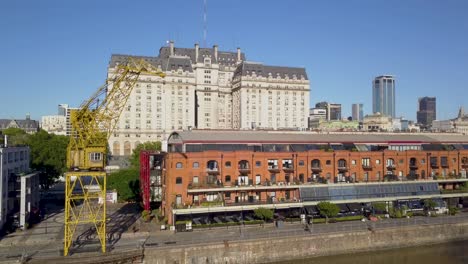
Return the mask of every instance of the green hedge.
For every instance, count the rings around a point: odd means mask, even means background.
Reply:
[[[242,222],[227,222],[225,223],[220,223],[202,224],[195,224],[191,226],[194,228],[204,228],[219,227],[238,226],[242,224]],[[265,222],[261,220],[260,220],[253,220],[249,221],[244,221],[244,225],[250,225],[261,224]]]
[[[330,218],[329,221],[331,223],[338,222],[353,221],[360,220],[365,217],[359,215],[357,216],[348,216],[337,218]],[[318,219],[313,219],[313,222],[314,224],[319,223],[325,223],[326,218],[316,218]]]

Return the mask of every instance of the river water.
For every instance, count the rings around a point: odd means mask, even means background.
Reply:
[[[380,264],[468,264],[468,240],[441,244],[389,250],[340,255],[336,256],[321,257],[274,263],[277,264],[375,264],[373,263]]]

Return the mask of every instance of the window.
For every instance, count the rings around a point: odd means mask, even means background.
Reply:
[[[298,164],[300,166],[304,166],[304,161],[302,160],[300,160]]]
[[[193,162],[193,168],[199,168],[199,163],[197,162]]]
[[[255,182],[256,185],[260,185],[261,183],[261,175],[256,175]]]
[[[179,169],[183,168],[183,166],[181,162],[177,162],[176,164],[176,168]]]
[[[178,185],[182,184],[182,177],[176,177],[176,184],[180,184]]]
[[[380,164],[380,159],[377,159],[376,162],[376,164]]]
[[[225,199],[230,200],[231,198],[231,192],[226,192],[225,195]]]
[[[102,153],[96,152],[92,152],[94,153],[90,153],[90,160],[93,162],[101,161],[102,159]]]
[[[356,165],[356,160],[352,160],[351,163],[352,165]]]
[[[225,181],[226,183],[231,182],[231,176],[230,175],[226,175],[225,177]]]
[[[362,158],[362,165],[366,167],[370,167],[370,158]]]
[[[256,161],[255,165],[257,166],[255,167],[260,167],[261,165],[261,161]]]
[[[231,167],[231,163],[232,162],[229,161],[225,162],[225,167],[229,167],[227,168]]]
[[[327,160],[326,163],[326,165],[331,165],[331,160]]]

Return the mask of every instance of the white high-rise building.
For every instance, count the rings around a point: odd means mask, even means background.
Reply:
[[[78,110],[78,108],[72,108],[67,104],[58,104],[58,115],[42,116],[41,123],[41,128],[48,132],[48,133],[52,133],[58,135],[65,135],[69,136],[71,133],[71,129],[70,112],[73,110]]]
[[[144,59],[167,74],[165,78],[147,75],[141,75],[131,94],[114,132],[110,137],[109,144],[113,155],[129,155],[138,144],[148,141],[164,141],[172,131],[194,128],[203,129],[248,129],[259,127],[275,129],[288,128],[307,128],[307,123],[309,104],[309,82],[304,68],[274,67],[256,63],[245,62],[245,56],[239,48],[234,52],[219,51],[217,44],[210,48],[200,48],[198,44],[191,48],[176,48],[171,40],[168,47],[161,47],[158,57],[146,57],[126,55],[112,55],[108,70],[108,78],[113,78],[117,64],[124,63],[128,57]]]
[[[19,213],[19,220],[21,225],[24,226],[24,224],[27,220],[27,215],[34,207],[38,209],[39,203],[38,173],[30,173],[30,151],[29,147],[10,147],[6,145],[4,146],[0,146],[0,230],[8,220],[8,217]]]

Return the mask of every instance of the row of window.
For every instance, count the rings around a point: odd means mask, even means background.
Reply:
[[[371,166],[371,158],[361,158],[361,164],[365,166]],[[395,165],[395,159],[390,158],[385,161],[387,166]],[[210,161],[207,163],[208,167],[218,167],[217,161]],[[320,166],[321,161],[317,159],[311,161],[313,167]],[[438,157],[430,157],[430,164],[437,164]],[[414,166],[417,162],[416,158],[410,158],[409,163]],[[338,160],[338,164],[346,166],[346,161],[347,160],[343,159]],[[441,157],[441,163],[445,165],[448,161],[447,157]],[[268,160],[268,165],[278,164],[277,163],[278,160]],[[226,161],[224,165],[227,169],[231,167],[231,161]],[[192,162],[192,168],[199,168],[199,162]],[[176,168],[179,169],[183,168],[182,162],[176,163]],[[304,166],[305,163],[303,159],[298,161],[298,166]],[[464,157],[461,162],[464,164],[468,164],[468,158]],[[255,161],[255,167],[261,167],[261,161]],[[381,165],[381,160],[376,158],[375,163],[377,165]],[[326,160],[324,165],[331,165],[331,160]],[[420,160],[420,164],[425,164],[426,160],[424,158]],[[399,159],[399,164],[403,164],[405,159]],[[351,165],[356,165],[356,160],[351,160]],[[283,164],[288,162],[292,162],[292,160],[283,160]],[[452,158],[453,163],[456,163],[457,159],[456,158]],[[239,164],[240,164],[244,161],[240,161]],[[248,162],[246,160],[247,164],[248,166]]]

